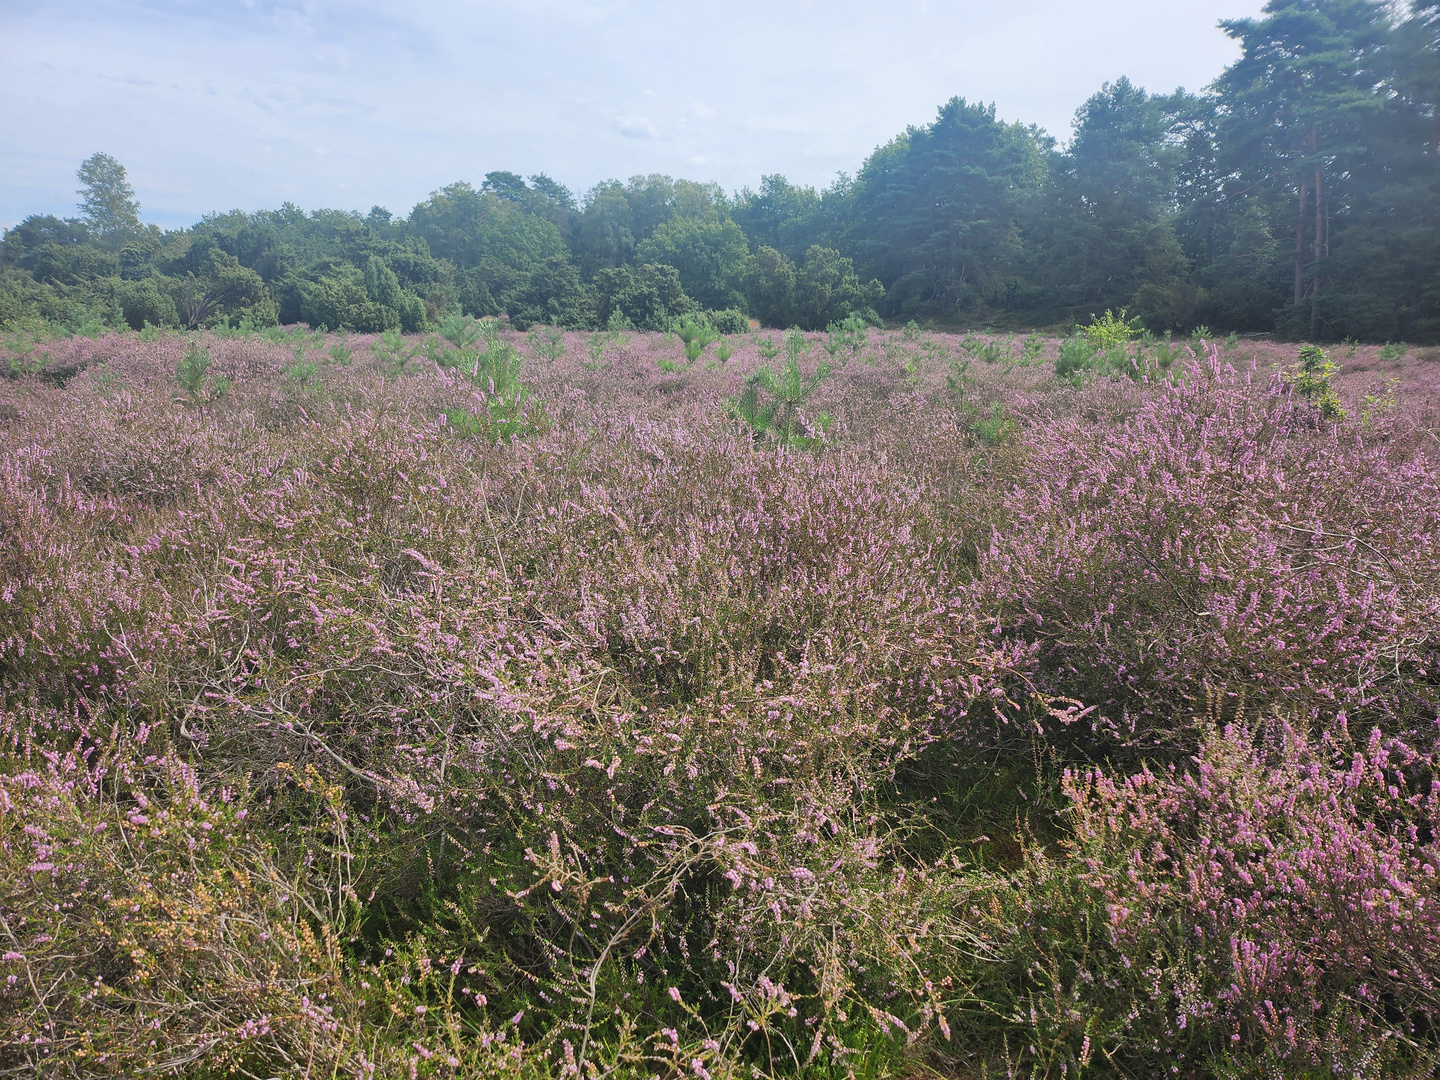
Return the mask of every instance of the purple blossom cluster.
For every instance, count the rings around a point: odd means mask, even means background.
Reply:
[[[527,413],[497,436],[489,396],[435,339],[393,343],[312,335],[200,338],[223,393],[184,394],[175,376],[191,342],[170,336],[49,343],[45,363],[0,387],[0,1069],[49,1075],[784,1076],[902,1073],[918,1060],[963,1075],[1420,1075],[1437,1061],[1436,725],[1440,712],[1440,493],[1431,405],[1340,383],[1348,417],[1327,421],[1283,379],[1278,345],[1209,353],[1160,383],[1101,378],[1077,389],[1054,378],[1053,359],[966,366],[963,340],[914,332],[873,334],[796,406],[804,439],[781,447],[729,407],[767,357],[762,337],[688,366],[665,335],[570,334],[542,351],[516,334]]]

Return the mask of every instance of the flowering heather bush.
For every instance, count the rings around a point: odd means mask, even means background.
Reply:
[[[1338,735],[1311,740],[1299,729],[1277,722],[1260,734],[1241,727],[1209,728],[1195,764],[1116,780],[1095,770],[1065,775],[1074,831],[1060,858],[1038,854],[1011,887],[1018,935],[1008,946],[1010,977],[997,994],[1011,993],[1018,1010],[1030,1009],[1035,1065],[1041,1071],[1094,1068],[1117,1058],[1148,1075],[1202,1072],[1224,1075],[1257,1075],[1256,1066],[1284,1075],[1432,1075],[1435,1025],[1440,1013],[1440,884],[1432,829],[1440,806],[1435,769],[1440,760],[1376,733],[1355,746],[1341,722]]]
[[[1128,423],[1109,429],[1072,421],[1052,425],[1037,436],[1008,505],[1011,518],[992,544],[985,569],[986,591],[998,604],[997,627],[1038,647],[1040,685],[1085,702],[1086,741],[1096,734],[1135,750],[1193,746],[1194,729],[1176,718],[1201,712],[1208,694],[1264,712],[1277,708],[1319,718],[1337,713],[1404,737],[1431,737],[1440,702],[1440,485],[1433,461],[1393,446],[1386,429],[1330,421],[1276,377],[1260,385],[1226,367],[1215,351],[1182,382],[1156,393]]]
[[[506,339],[524,360],[517,379],[547,418],[509,439],[449,418],[490,413],[485,388],[443,361],[449,346],[351,338],[339,353],[301,339],[317,370],[295,380],[296,343],[234,337],[204,341],[224,395],[185,394],[174,376],[190,345],[180,337],[60,343],[32,375],[0,383],[0,1074],[347,1076],[883,1076],[930,1064],[962,1075],[1221,1074],[1422,1068],[1434,1058],[1434,820],[1436,500],[1426,418],[1400,402],[1382,418],[1328,426],[1281,381],[1241,377],[1213,358],[1166,388],[1103,378],[1077,390],[1056,383],[1049,364],[974,369],[956,406],[956,340],[875,334],[799,407],[835,418],[803,451],[753,437],[725,408],[764,361],[752,340],[722,366],[680,368],[680,342],[617,333],[598,351],[574,335]],[[974,430],[974,415],[1002,418],[1004,438]],[[1206,708],[1237,722],[1215,735]]]

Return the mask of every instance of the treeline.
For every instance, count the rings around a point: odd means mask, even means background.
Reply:
[[[1261,18],[1222,23],[1244,52],[1204,94],[1153,95],[1123,79],[1106,85],[1079,110],[1066,147],[1037,127],[1001,121],[993,108],[953,98],[928,126],[908,129],[822,192],[773,175],[731,197],[715,185],[653,176],[601,183],[580,200],[550,177],[498,172],[438,190],[400,219],[377,207],[367,214],[296,209],[210,215],[191,228],[166,233],[143,224],[120,163],[99,154],[84,163],[81,218],[31,217],[6,233],[0,255],[0,325],[89,320],[135,327],[290,322],[359,330],[420,329],[448,310],[507,317],[516,325],[668,327],[679,315],[704,311],[727,329],[754,317],[766,325],[820,328],[856,312],[873,319],[1057,325],[1124,308],[1153,330],[1194,328],[1335,339],[1435,341],[1440,330],[1440,3],[1384,4],[1371,0],[1271,0]]]

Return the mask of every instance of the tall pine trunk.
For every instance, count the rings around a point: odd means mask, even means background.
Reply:
[[[1307,221],[1308,185],[1304,180],[1299,183],[1299,213],[1295,241],[1294,288],[1294,305],[1298,309],[1302,302],[1304,294],[1305,247],[1305,230]]]
[[[1321,288],[1321,260],[1328,254],[1324,240],[1324,215],[1323,176],[1321,168],[1317,167],[1315,174],[1315,268],[1312,282],[1309,338],[1313,342],[1317,340],[1319,327],[1319,304]]]

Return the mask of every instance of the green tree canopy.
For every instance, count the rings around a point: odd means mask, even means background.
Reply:
[[[1123,78],[1106,85],[1078,110],[1070,149],[1055,164],[1030,232],[1031,278],[1044,293],[1053,318],[1086,320],[1103,309],[1141,306],[1156,329],[1187,323],[1199,298],[1188,282],[1189,269],[1171,220],[1181,148],[1170,135],[1189,98],[1154,96]]]
[[[865,266],[877,274],[889,293],[892,311],[940,312],[1005,301],[1021,249],[1019,206],[1044,183],[1047,140],[1034,128],[998,121],[995,108],[955,98],[941,107],[934,123],[910,130],[869,157],[856,180],[854,196],[857,245]]]
[[[657,264],[645,264],[635,269],[625,266],[601,270],[596,274],[597,314],[602,325],[608,323],[617,315],[635,329],[654,330],[668,330],[677,317],[698,310],[699,305],[684,293],[676,268]]]
[[[1366,150],[1366,129],[1383,111],[1384,53],[1392,25],[1386,9],[1371,0],[1269,0],[1261,18],[1224,21],[1225,32],[1240,43],[1243,56],[1216,81],[1215,90],[1221,102],[1221,141],[1229,168],[1273,204],[1289,201],[1294,239],[1291,311],[1284,322],[1295,333],[1305,327],[1313,338],[1317,333],[1334,217],[1346,209],[1350,171]]]
[[[748,256],[748,247],[743,230],[735,222],[714,217],[677,216],[659,226],[651,236],[637,247],[636,258],[642,263],[666,264],[676,269],[685,292],[703,306],[712,309],[742,307],[741,282]]]
[[[632,258],[635,250],[635,224],[630,202],[622,185],[614,180],[597,186],[589,194],[575,229],[575,248],[582,272],[588,279],[601,269],[617,267],[626,263]]]
[[[807,251],[802,265],[797,268],[788,257],[773,248],[760,247],[748,262],[743,280],[752,312],[765,326],[780,328],[795,326],[811,330],[822,329],[854,313],[875,307],[883,301],[884,289],[878,279],[862,286],[851,259],[834,249],[813,245]]]
[[[769,247],[782,253],[793,261],[801,260],[810,245],[829,238],[823,197],[812,187],[792,185],[782,174],[763,176],[758,193],[746,187],[736,198],[731,208],[731,216],[743,229],[752,245]]]
[[[128,181],[125,167],[110,155],[97,152],[83,162],[76,174],[84,186],[77,193],[82,197],[79,204],[82,218],[94,235],[105,240],[127,236],[140,230],[139,214],[140,206]]]

